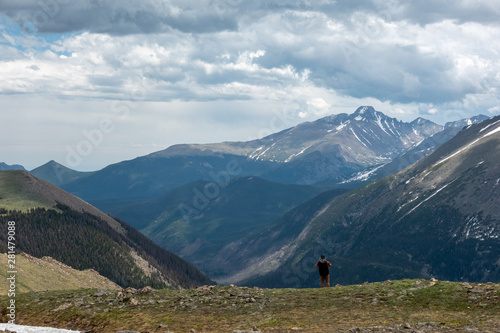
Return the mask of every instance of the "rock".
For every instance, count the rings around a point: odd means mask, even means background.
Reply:
[[[137,289],[130,287],[129,287],[125,289],[125,293],[126,292],[130,294],[134,294],[137,293]]]
[[[137,299],[133,298],[130,300],[130,305],[133,306],[137,306],[139,303]]]
[[[139,294],[149,294],[156,293],[156,290],[153,288],[149,286],[147,286],[143,288],[138,291]]]
[[[483,293],[484,291],[485,290],[477,289],[469,289],[468,292],[473,293]]]
[[[409,323],[405,323],[403,327],[405,329],[412,329],[412,327]]]
[[[461,284],[463,285],[462,286],[468,289],[473,289],[473,287],[470,283],[466,282],[465,282]]]
[[[107,294],[106,293],[105,291],[101,289],[102,290],[100,290],[93,295],[96,297],[101,297]]]
[[[300,327],[294,327],[290,329],[292,330],[290,331],[301,331],[304,329]]]

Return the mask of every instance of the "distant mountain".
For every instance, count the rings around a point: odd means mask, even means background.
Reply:
[[[240,177],[218,185],[213,182],[199,181],[185,185],[158,198],[136,202],[100,202],[99,207],[122,219],[139,230],[159,245],[181,256],[194,264],[209,276],[214,273],[212,259],[224,246],[269,223],[281,216],[289,210],[322,192],[319,188],[303,185],[287,185],[272,182],[255,177]]]
[[[414,163],[433,152],[443,144],[453,138],[464,127],[479,123],[490,118],[484,115],[479,115],[474,117],[446,123],[443,130],[419,142],[407,150],[399,156],[392,159],[389,163],[360,172],[340,183],[352,187],[356,187],[372,181],[395,173],[400,171]],[[336,182],[329,181],[324,183],[332,185]]]
[[[500,281],[500,212],[498,206],[500,192],[500,116],[468,126],[430,155],[397,174],[381,179],[330,200],[327,192],[298,207],[264,231],[254,233],[228,245],[221,253],[227,267],[235,270],[218,281],[272,287],[309,287],[317,285],[317,273],[313,267],[320,254],[325,253],[333,263],[332,278],[334,283],[356,283],[405,277],[435,277],[443,280],[491,282]]]
[[[325,181],[341,182],[350,178],[354,173],[387,163],[417,143],[442,130],[442,126],[420,118],[410,123],[399,121],[369,107],[360,107],[352,115],[342,114],[326,117],[313,122],[307,122],[261,139],[247,142],[228,142],[212,144],[188,145],[176,145],[159,152],[109,166],[88,177],[74,181],[63,186],[66,190],[86,200],[125,199],[127,198],[142,199],[156,197],[183,185],[199,180],[211,181],[219,179],[254,176],[277,182],[291,184],[314,184]]]
[[[33,175],[39,178],[47,181],[57,186],[61,186],[79,179],[87,177],[93,174],[95,172],[81,172],[70,169],[52,160],[47,163],[37,168],[30,171]]]
[[[75,181],[62,186],[62,188],[88,201],[119,199],[151,199],[157,197],[184,185],[200,180],[211,181],[217,183],[224,182],[228,179],[261,174],[271,167],[271,163],[263,162],[256,162],[243,156],[230,155],[219,153],[209,153],[193,150],[190,155],[183,155],[163,157],[155,154],[145,156],[111,165],[90,176]]]
[[[26,169],[22,166],[17,164],[11,165],[5,164],[7,163],[0,162],[0,171],[15,170],[24,170]]]
[[[264,177],[283,182],[290,182],[306,184],[313,184],[327,180],[331,181],[340,182],[346,179],[354,172],[387,163],[415,144],[442,130],[442,126],[421,118],[409,123],[403,122],[387,116],[371,107],[360,107],[351,115],[341,114],[323,118],[314,122],[301,124],[280,135],[276,135],[273,140],[258,148],[266,153],[259,153],[257,159],[281,157],[283,163],[275,169],[268,172]],[[284,160],[280,153],[285,150],[288,157]]]
[[[7,230],[7,221],[16,221],[16,249],[38,258],[49,256],[67,265],[79,270],[94,269],[100,274],[123,287],[142,287],[149,285],[157,288],[170,287],[176,288],[196,286],[212,282],[191,265],[175,255],[159,247],[140,233],[126,224],[100,211],[84,201],[25,171],[2,171],[0,175],[0,224],[2,229]],[[3,232],[0,235],[0,253],[7,253],[7,234]]]

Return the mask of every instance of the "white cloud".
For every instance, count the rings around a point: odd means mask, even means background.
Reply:
[[[63,115],[107,113],[102,104],[122,100],[124,105],[157,110],[153,105],[160,105],[165,119],[134,118],[138,133],[149,133],[148,121],[157,121],[173,131],[185,125],[194,132],[182,131],[178,143],[188,140],[187,133],[200,141],[205,141],[199,132],[214,140],[214,136],[185,122],[169,127],[182,112],[168,113],[178,103],[191,110],[190,115],[207,113],[215,117],[214,104],[223,103],[226,114],[222,121],[237,118],[238,129],[219,127],[228,139],[244,139],[237,133],[247,133],[245,126],[253,119],[265,118],[257,108],[269,111],[280,105],[294,111],[296,121],[309,120],[332,113],[350,112],[360,105],[372,105],[388,114],[409,120],[421,114],[442,122],[483,112],[498,113],[500,77],[500,46],[497,42],[500,27],[494,19],[499,10],[494,1],[460,1],[452,8],[447,8],[445,0],[416,2],[365,0],[346,2],[301,0],[297,1],[185,0],[157,1],[105,0],[69,2],[64,0],[53,0],[58,6],[41,6],[37,0],[26,0],[0,4],[4,28],[0,37],[0,101],[6,110],[25,109],[25,121],[30,122],[30,114],[35,114],[37,105],[45,105],[49,100],[54,110],[42,109],[55,124]],[[34,19],[31,26],[46,34],[22,33],[13,23],[25,24],[27,18]],[[145,143],[138,139],[120,143],[128,147],[153,147],[151,142],[161,142],[152,138]],[[41,130],[34,126],[33,137],[41,135]]]
[[[496,107],[492,107],[488,109],[488,112],[491,114],[496,114],[500,113],[500,106],[494,106]]]

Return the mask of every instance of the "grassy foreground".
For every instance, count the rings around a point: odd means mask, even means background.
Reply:
[[[164,290],[147,293],[140,293],[136,291],[100,291],[89,289],[73,291],[58,291],[31,293],[17,295],[17,324],[47,326],[110,333],[121,331],[162,332],[228,332],[235,330],[249,330],[254,326],[263,332],[385,332],[400,327],[402,331],[417,332],[500,332],[500,284],[475,284],[420,280],[401,280],[319,289],[268,289],[212,286],[186,290]],[[7,322],[6,309],[8,298],[0,297],[0,321]]]

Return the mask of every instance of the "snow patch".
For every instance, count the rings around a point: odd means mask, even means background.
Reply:
[[[251,154],[250,154],[249,158],[253,159],[258,160],[268,151],[274,146],[276,145],[276,142],[275,142],[268,148],[262,152],[260,153],[258,152],[264,148],[264,146],[260,147],[257,149]]]
[[[28,326],[12,324],[0,324],[0,329],[3,330],[9,330],[14,331],[18,333],[70,333],[81,332],[79,331],[70,330],[64,329],[59,329],[47,327],[40,327]]]
[[[367,171],[361,172],[357,174],[353,177],[340,183],[341,184],[343,184],[355,181],[364,181],[368,180],[370,176],[385,165],[386,164],[383,164],[371,170]]]
[[[498,123],[500,122],[500,120],[497,121],[493,123],[488,125],[480,130],[479,133],[480,133],[492,126],[493,126]]]
[[[336,127],[336,130],[339,131],[346,127],[350,122],[349,120],[344,123],[341,123],[340,125]]]
[[[483,225],[477,216],[472,216],[468,220],[464,229],[463,233],[466,239],[470,238],[475,239],[482,241],[489,238],[497,239],[500,237],[500,233],[494,225]]]
[[[298,153],[297,154],[293,154],[288,158],[285,160],[285,163],[287,163],[291,161],[291,159],[304,153],[307,149],[311,147],[313,145],[309,145],[309,146],[305,148]]]
[[[387,120],[384,120],[384,122],[387,127],[393,134],[393,135],[397,135],[393,130],[389,124],[388,125]],[[394,126],[394,122],[392,122],[393,127]]]
[[[484,135],[483,137],[486,137],[493,134],[500,132],[500,127],[499,127],[494,130]]]
[[[381,119],[381,117],[377,114],[376,118],[376,122],[381,129],[388,135],[390,135],[385,129],[383,126]]]
[[[262,146],[258,148],[253,152],[249,155],[250,160],[251,159],[253,159],[257,156],[255,155],[259,153],[258,152],[264,148],[264,146]]]
[[[412,209],[406,214],[405,213],[405,217],[413,212],[424,203],[429,200],[440,192],[444,189],[449,185],[455,181],[456,179],[450,182],[451,183],[446,184],[431,195],[427,198],[422,201],[416,206]]]
[[[364,144],[356,134],[352,128],[350,128],[351,131],[358,141],[362,143],[364,146],[368,148],[365,143]]]
[[[410,204],[415,201],[419,198],[418,194],[414,199],[412,199],[406,203],[400,206],[397,211],[398,212],[407,205]],[[410,191],[409,195],[411,193]]]
[[[405,182],[406,185],[410,183],[414,178],[415,180],[415,176],[413,177],[412,177]]]
[[[486,134],[485,134],[481,137],[475,140],[466,146],[447,157],[442,159],[435,164],[436,165],[440,164],[444,162],[461,153],[477,143],[479,141],[487,137],[496,133],[500,132],[500,127],[499,127],[495,129]],[[486,126],[486,127],[482,129],[484,130],[490,126]],[[496,122],[494,123],[500,122],[500,120]]]
[[[363,114],[367,111],[368,107],[362,107],[364,108],[360,109],[359,113],[362,114]]]

